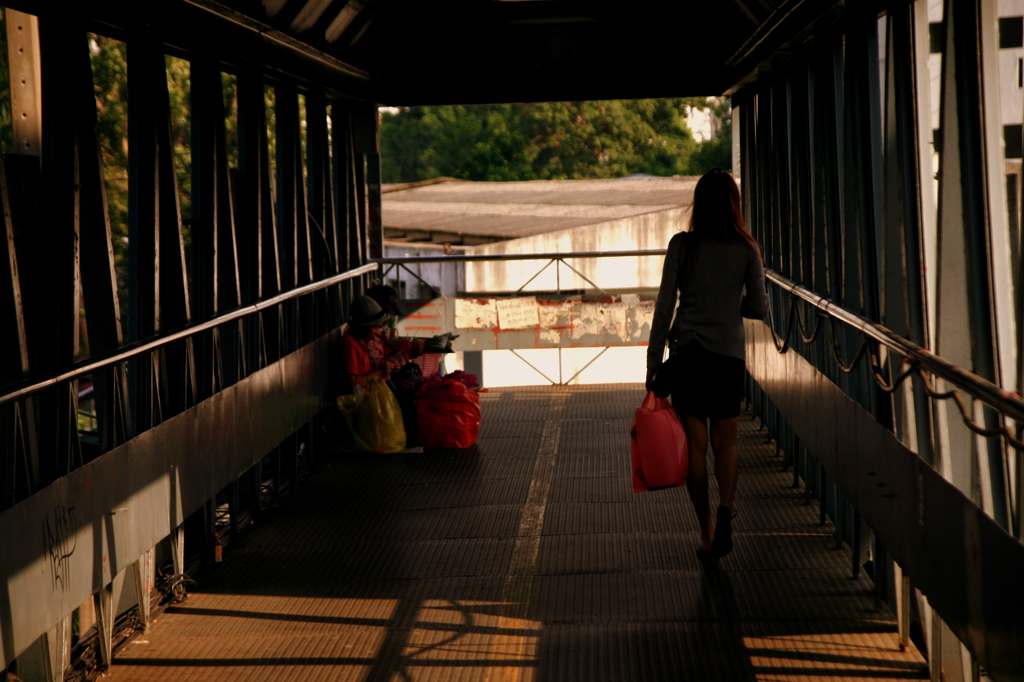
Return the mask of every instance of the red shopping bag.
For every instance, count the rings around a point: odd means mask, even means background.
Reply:
[[[631,431],[631,448],[634,492],[639,492],[685,485],[688,468],[688,444],[680,421],[670,402],[657,396],[650,391],[640,407],[636,409]]]
[[[481,417],[478,394],[456,379],[443,379],[423,384],[416,394],[419,425],[418,436],[420,445],[429,448],[468,448],[476,442],[479,432]]]

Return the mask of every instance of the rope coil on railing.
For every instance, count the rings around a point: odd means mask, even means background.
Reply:
[[[767,319],[777,351],[781,354],[787,353],[790,348],[790,338],[795,320],[801,337],[805,343],[812,343],[820,332],[823,318],[828,316],[820,313],[816,315],[818,319],[813,332],[809,336],[806,332],[802,317],[799,312],[796,298],[791,298],[789,310],[786,322],[784,335],[780,337],[775,330],[775,323],[770,303],[768,308]],[[840,370],[846,373],[850,373],[856,368],[863,357],[867,348],[867,341],[863,341],[853,360],[849,363],[844,363],[841,352],[839,337],[835,330],[836,319],[830,318],[830,330],[832,354]]]
[[[816,338],[822,327],[822,323],[827,316],[819,311],[814,314],[816,320],[814,329],[809,336],[806,332],[806,326],[798,304],[795,298],[793,300],[796,311],[796,318],[799,330],[802,340],[806,343],[812,343]]]
[[[1015,450],[1024,451],[1024,442],[1005,423],[996,428],[987,428],[978,423],[970,413],[960,390],[1024,427],[1024,403],[1019,396],[1004,390],[899,336],[882,326],[848,311],[769,270],[765,278],[790,294],[790,308],[782,336],[777,331],[770,304],[767,321],[777,353],[784,354],[790,349],[789,340],[795,320],[805,344],[813,342],[820,331],[821,318],[829,317],[830,347],[837,365],[845,374],[854,371],[865,356],[869,356],[872,378],[885,393],[893,393],[907,378],[918,377],[926,394],[935,401],[953,400],[957,406],[964,424],[974,433],[988,438],[1001,437]],[[840,337],[836,329],[837,322],[843,322],[865,335],[851,363],[842,360]],[[892,380],[885,378],[888,373],[882,365],[879,347],[883,345],[900,355],[909,367]],[[819,319],[812,334],[806,334],[806,326],[798,308],[801,299],[819,308],[816,315]],[[943,392],[934,388],[933,375],[957,387]],[[871,349],[872,339],[878,345]]]

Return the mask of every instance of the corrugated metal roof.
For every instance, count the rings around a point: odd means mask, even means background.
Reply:
[[[439,233],[469,235],[494,239],[512,239],[603,222],[690,205],[697,177],[629,177],[620,179],[504,182],[472,182],[445,178],[431,184],[385,185],[382,200],[383,224],[389,239],[401,239],[403,231],[421,233],[415,238],[424,239],[423,233]]]

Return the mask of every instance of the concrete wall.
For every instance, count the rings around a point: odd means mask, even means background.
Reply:
[[[613,251],[620,250],[663,250],[672,236],[687,225],[689,208],[676,208],[487,245],[466,248],[466,254],[512,254]],[[599,286],[606,289],[630,289],[640,287],[657,287],[660,282],[663,257],[635,257],[571,259],[569,263]],[[507,261],[509,262],[466,263],[465,282],[467,292],[515,292],[545,265],[547,261]],[[561,289],[590,289],[594,288],[564,266],[560,266],[558,276],[554,264],[526,286],[523,291],[556,291],[560,280]]]
[[[569,348],[562,351],[541,349],[519,351],[518,356],[510,351],[483,351],[485,385],[492,386],[539,385],[562,382],[577,384],[643,382],[645,370],[646,345],[627,348],[611,348],[598,358],[601,348]],[[627,250],[663,250],[672,236],[688,226],[689,208],[676,208],[489,245],[465,248],[468,254],[596,252]],[[657,256],[573,259],[568,262],[602,288],[625,290],[659,286],[664,257]],[[485,263],[466,263],[466,292],[514,292],[543,267],[547,261],[510,261]],[[594,288],[563,265],[556,280],[555,266],[551,265],[527,286],[524,291],[550,291],[580,289],[589,290]]]

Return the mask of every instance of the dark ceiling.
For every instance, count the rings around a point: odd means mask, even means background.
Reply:
[[[720,94],[732,84],[722,67],[775,11],[774,0],[712,0],[704,2],[625,2],[557,0],[468,0],[443,2],[387,0],[253,0],[235,0],[231,6],[371,74],[375,99],[381,104],[465,103],[677,96]],[[341,22],[352,21],[339,35],[335,20],[344,13]]]
[[[725,93],[843,17],[845,0],[716,0],[667,2],[590,0],[157,0],[93,0],[58,9],[55,2],[11,0],[11,6],[33,13],[86,21],[103,31],[143,31],[190,56],[206,51],[228,65],[255,64],[269,74],[287,73],[331,90],[388,105],[541,101],[716,95]]]
[[[377,85],[378,101],[389,104],[459,102],[529,101],[655,97],[720,94],[729,84],[722,80],[721,66],[736,52],[757,27],[729,0],[701,3],[582,3],[559,0],[539,1],[450,3],[443,12],[430,2],[408,5],[380,0],[377,15],[363,39],[366,45],[355,44],[350,59],[370,71]]]

